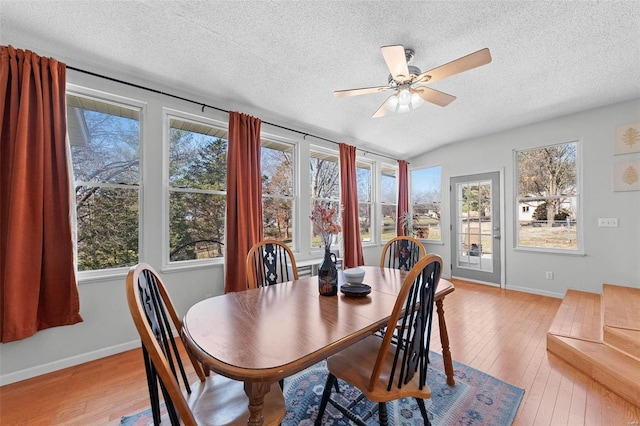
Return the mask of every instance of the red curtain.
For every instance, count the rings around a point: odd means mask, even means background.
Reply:
[[[344,249],[343,260],[344,268],[349,268],[358,266],[364,264],[359,224],[359,212],[357,188],[356,173],[356,148],[345,144],[339,144],[340,154],[340,170],[341,192],[343,244]]]
[[[262,202],[260,119],[236,112],[230,112],[229,129],[229,140],[227,162],[227,198],[225,266],[225,292],[244,291],[248,286],[246,268],[246,258],[251,247],[263,239]]]
[[[402,217],[407,214],[409,210],[409,197],[408,174],[408,163],[404,160],[398,160],[399,169],[398,178],[399,185],[398,186],[397,222],[396,220],[397,230],[397,235],[399,236],[406,235],[402,225]]]
[[[66,152],[66,128],[65,95],[66,65],[53,59],[41,57],[30,51],[17,50],[10,46],[0,46],[0,323],[0,342],[8,342],[23,339],[49,327],[74,324],[82,321],[79,311],[79,297],[75,278],[74,255],[70,215],[69,173]]]

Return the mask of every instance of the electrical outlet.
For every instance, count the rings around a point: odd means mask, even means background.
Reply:
[[[551,271],[547,271],[545,274],[545,278],[548,280],[553,280],[553,272]]]
[[[618,227],[618,219],[616,218],[599,218],[598,221],[598,227]]]

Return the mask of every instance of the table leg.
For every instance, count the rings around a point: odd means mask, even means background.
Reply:
[[[244,382],[244,388],[245,392],[249,399],[249,405],[250,417],[248,420],[247,424],[251,426],[262,426],[264,421],[263,412],[264,402],[264,398],[267,392],[269,392],[271,385],[263,382]]]
[[[440,336],[442,347],[442,353],[445,372],[447,379],[447,384],[451,386],[455,386],[454,373],[451,353],[450,351],[448,334],[445,319],[443,307],[443,299],[436,300],[436,306],[439,323]]]

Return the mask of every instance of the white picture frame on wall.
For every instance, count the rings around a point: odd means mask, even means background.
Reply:
[[[614,155],[619,155],[640,152],[640,122],[636,122],[634,123],[622,124],[615,127],[614,138]]]
[[[614,163],[614,191],[636,191],[640,190],[640,160],[634,161],[626,161]]]

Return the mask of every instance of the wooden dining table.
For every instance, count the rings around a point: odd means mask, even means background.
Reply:
[[[250,417],[247,425],[263,425],[262,411],[264,398],[272,383],[292,375],[338,352],[384,327],[388,320],[407,272],[398,270],[363,265],[365,272],[364,283],[372,287],[371,293],[363,297],[350,297],[339,292],[337,296],[319,296],[317,277],[306,277],[276,285],[226,294],[202,300],[191,307],[184,317],[181,336],[190,351],[211,371],[244,382],[244,388],[249,400]],[[445,371],[448,385],[454,385],[453,368],[443,308],[444,297],[455,289],[448,280],[440,279],[435,297]],[[345,282],[343,274],[339,273],[339,285]]]

